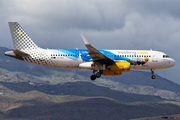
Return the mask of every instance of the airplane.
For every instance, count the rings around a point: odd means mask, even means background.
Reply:
[[[128,72],[132,69],[143,69],[141,70],[147,69],[151,70],[152,77],[150,78],[155,79],[154,70],[157,69],[163,69],[172,67],[176,65],[176,62],[166,54],[162,52],[151,50],[99,50],[92,46],[82,34],[81,35],[85,45],[88,49],[45,49],[38,47],[24,30],[19,24],[18,22],[8,22],[9,24],[11,34],[14,45],[15,48],[10,51],[5,52],[5,55],[11,57],[21,60],[33,63],[51,67],[62,68],[72,68],[82,69],[93,70],[93,74],[90,77],[91,81],[101,77],[101,75],[110,76],[120,76],[124,72]]]

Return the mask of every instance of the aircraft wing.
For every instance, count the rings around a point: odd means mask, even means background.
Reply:
[[[93,46],[92,47],[90,43],[89,45],[89,43],[85,37],[81,34],[83,40],[86,46],[89,51],[89,53],[88,53],[93,60],[95,62],[99,62],[103,64],[109,64],[114,63],[114,60],[111,59],[103,54],[95,48]]]
[[[14,53],[15,54],[19,56],[25,57],[30,55],[20,50],[16,49],[12,49],[12,50]]]

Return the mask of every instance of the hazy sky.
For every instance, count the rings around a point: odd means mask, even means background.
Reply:
[[[95,48],[100,49],[138,49],[142,50],[147,49],[147,50],[151,49],[161,51],[166,53],[176,61],[176,65],[175,67],[163,70],[158,70],[154,71],[161,76],[180,84],[180,63],[179,65],[180,57],[179,53],[180,49],[180,1],[178,0],[12,0],[7,2],[7,0],[0,0],[0,38],[1,42],[0,46],[11,48],[13,48],[13,45],[8,25],[8,22],[19,22],[20,24],[39,47],[46,48],[63,48],[67,49],[72,48],[86,48],[80,35],[82,33]]]

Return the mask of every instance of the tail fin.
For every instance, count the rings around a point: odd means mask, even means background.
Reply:
[[[11,31],[12,38],[14,45],[15,48],[19,50],[28,49],[37,49],[38,47],[32,40],[28,35],[23,29],[17,22],[9,22],[10,31]]]

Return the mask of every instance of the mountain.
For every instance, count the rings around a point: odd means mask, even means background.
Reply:
[[[2,82],[0,82],[0,84],[1,84],[11,90],[22,93],[32,91],[34,90],[48,94],[55,95],[71,95],[82,96],[93,97],[98,96],[102,96],[114,99],[121,102],[140,102],[138,101],[147,102],[158,102],[166,100],[159,97],[148,95],[142,95],[127,93],[110,89],[106,87],[98,86],[89,82],[68,82],[63,84],[49,85],[43,85],[37,86],[29,85],[29,83],[20,82],[20,83]]]
[[[171,104],[149,103],[140,103],[142,102],[134,103],[121,103],[112,99],[104,97],[88,97],[72,96],[68,95],[64,96],[50,95],[35,91],[33,91],[11,96],[0,96],[0,107],[3,112],[2,117],[0,112],[0,119],[6,118],[6,120],[43,120],[61,120],[59,119],[68,120],[74,119],[81,120],[85,120],[83,119],[90,120],[94,119],[103,120],[126,120],[145,117],[151,117],[169,115],[174,114],[178,114],[180,110],[180,106],[175,105]]]

